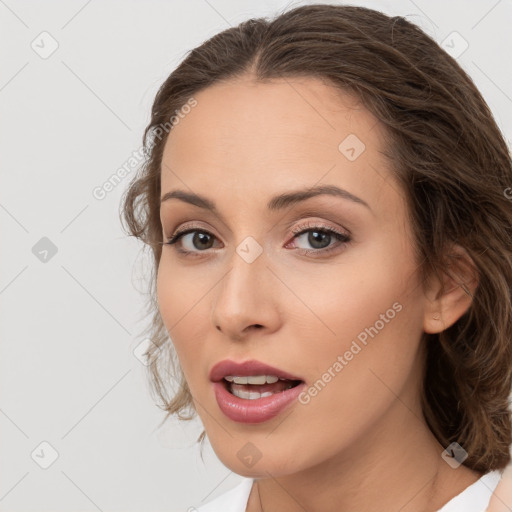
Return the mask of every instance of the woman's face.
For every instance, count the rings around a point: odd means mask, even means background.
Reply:
[[[420,345],[427,300],[421,286],[403,194],[380,151],[384,150],[381,125],[356,99],[313,78],[278,80],[262,84],[246,78],[209,87],[195,96],[197,103],[170,132],[163,156],[161,184],[162,196],[178,190],[185,194],[162,201],[161,216],[164,243],[178,231],[190,231],[172,245],[163,245],[157,284],[160,311],[177,353],[197,410],[212,445],[220,460],[235,472],[246,476],[285,475],[312,467],[338,455],[348,462],[388,433],[400,431],[420,416],[418,397],[424,355]],[[235,385],[239,395],[252,390],[274,394],[255,399],[234,397],[225,381],[211,382],[211,369],[225,359],[239,364],[252,359],[270,366],[275,370],[220,368],[214,377],[251,375],[294,376],[303,382],[284,393],[289,381],[269,382],[265,388],[255,384]],[[347,192],[315,194],[316,187],[336,187]],[[280,409],[279,404],[283,395],[290,397]]]

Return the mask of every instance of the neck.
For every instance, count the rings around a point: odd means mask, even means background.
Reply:
[[[297,473],[281,476],[258,479],[253,487],[248,505],[247,512],[273,512],[277,510],[319,512],[365,510],[399,510],[403,512],[435,512],[452,498],[478,479],[481,475],[463,466],[454,471],[440,456],[444,448],[439,444],[427,426],[420,411],[407,407],[402,400],[397,399],[383,420],[359,437],[358,441],[318,465]]]

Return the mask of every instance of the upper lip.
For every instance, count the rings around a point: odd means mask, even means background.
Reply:
[[[268,375],[276,376],[283,379],[296,380],[303,380],[301,377],[295,376],[287,372],[256,360],[250,360],[239,363],[231,360],[223,360],[213,366],[209,375],[211,381],[215,382],[219,382],[226,376],[245,376]]]

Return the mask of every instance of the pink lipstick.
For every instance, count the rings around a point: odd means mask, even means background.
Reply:
[[[305,382],[301,377],[260,362],[252,360],[239,363],[229,360],[225,360],[216,364],[210,371],[210,379],[213,384],[215,396],[220,409],[231,420],[244,423],[259,423],[270,420],[275,417],[296,400],[298,396],[305,387]]]

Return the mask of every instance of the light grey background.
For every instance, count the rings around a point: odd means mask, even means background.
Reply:
[[[100,201],[92,194],[138,151],[156,90],[188,51],[216,33],[250,17],[272,15],[276,10],[309,2],[211,0],[167,1],[32,1],[0,0],[0,42],[2,49],[0,71],[0,151],[1,157],[0,220],[2,231],[0,278],[0,511],[180,511],[210,499],[236,485],[241,478],[220,463],[207,443],[203,461],[194,440],[201,430],[200,424],[182,427],[176,423],[157,429],[163,414],[152,402],[144,373],[145,365],[132,353],[143,338],[143,289],[148,266],[138,255],[140,246],[121,232],[117,214],[120,198],[134,171]],[[457,52],[470,45],[457,59],[472,77],[489,104],[509,144],[512,139],[511,0],[435,1],[389,1],[351,2],[378,9],[391,15],[405,15],[441,43],[446,40]],[[39,241],[46,236],[58,250],[53,256],[47,240]],[[59,456],[52,462],[53,449]],[[49,56],[53,44],[59,47]]]

